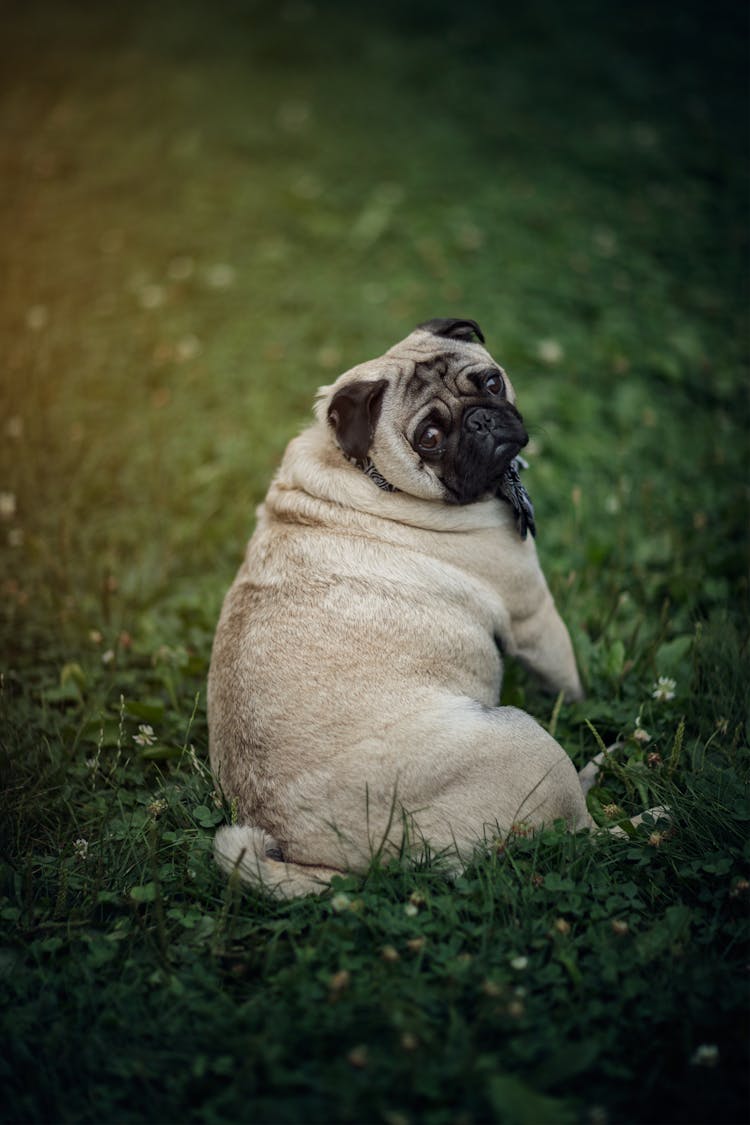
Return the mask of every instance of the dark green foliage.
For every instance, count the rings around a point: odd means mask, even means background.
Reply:
[[[0,1121],[508,1123],[741,1121],[747,1106],[748,824],[747,151],[744,74],[747,34],[739,6],[566,4],[384,3],[361,9],[338,2],[92,5],[52,0],[5,7],[0,51],[5,298],[0,309],[4,372],[0,385]],[[646,824],[624,841],[549,831],[489,842],[462,877],[451,883],[436,860],[342,879],[322,898],[277,904],[226,883],[211,861],[212,831],[231,816],[208,773],[204,680],[219,606],[282,448],[309,415],[315,387],[434,316],[474,316],[515,383],[534,442],[525,481],[537,507],[540,555],[574,638],[588,694],[580,705],[556,704],[510,664],[503,696],[545,722],[579,765],[617,743],[589,800],[594,817],[608,825],[658,803],[671,806],[672,825]]]

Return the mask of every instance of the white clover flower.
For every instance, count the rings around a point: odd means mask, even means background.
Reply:
[[[152,746],[156,741],[156,737],[152,727],[147,724],[140,724],[138,728],[138,733],[132,736],[135,743],[142,747]]]
[[[88,852],[88,841],[83,838],[79,838],[74,841],[73,849],[77,857],[82,860],[86,860]]]
[[[528,965],[528,957],[522,955],[511,958],[510,964],[513,969],[517,971],[522,971],[526,969]]]
[[[618,246],[617,234],[609,228],[597,228],[593,233],[593,241],[600,254],[605,257],[611,257],[616,253]]]
[[[340,912],[349,909],[351,905],[351,901],[348,895],[340,892],[332,896],[331,905],[335,912]]]
[[[633,735],[634,740],[641,744],[645,744],[651,741],[651,736],[646,730],[637,725]]]
[[[717,1046],[713,1044],[701,1044],[695,1050],[690,1060],[691,1064],[695,1066],[712,1067],[716,1066],[719,1060],[719,1050]]]
[[[190,256],[182,255],[178,255],[170,261],[167,270],[167,275],[170,280],[179,281],[186,280],[192,276],[195,266],[194,260]]]
[[[194,334],[189,334],[179,339],[175,348],[176,359],[180,362],[186,362],[195,358],[199,353],[201,349],[201,345],[199,340]]]
[[[311,110],[308,103],[298,100],[291,100],[281,103],[277,111],[276,118],[279,125],[284,131],[292,133],[298,132],[305,128],[311,118]]]
[[[102,664],[107,665],[112,664],[115,659],[115,654],[113,649],[109,649],[102,654],[101,659]]]
[[[49,319],[49,311],[47,307],[41,304],[37,304],[30,307],[26,313],[26,324],[29,329],[36,332],[41,330],[47,326]]]
[[[660,676],[653,686],[652,693],[652,698],[660,702],[672,700],[675,697],[676,681],[670,677]]]
[[[417,915],[419,908],[415,903],[411,902],[404,903],[404,912],[407,916],[412,917]]]
[[[216,263],[205,270],[205,279],[210,288],[217,289],[222,289],[230,287],[234,283],[236,276],[236,271],[232,265],[225,263]]]
[[[147,807],[147,811],[156,819],[159,815],[167,809],[168,805],[167,801],[162,798],[157,798],[151,801]]]
[[[539,341],[537,348],[537,353],[540,359],[545,363],[552,365],[557,363],[563,358],[564,352],[562,346],[557,340],[551,339],[544,339]]]
[[[165,295],[163,287],[157,284],[148,284],[141,287],[138,292],[138,299],[142,308],[147,309],[152,309],[160,306],[164,303]]]

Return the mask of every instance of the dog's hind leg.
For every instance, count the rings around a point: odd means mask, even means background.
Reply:
[[[251,825],[236,825],[221,827],[214,837],[214,855],[219,866],[230,876],[236,872],[241,882],[265,891],[278,898],[293,898],[298,896],[319,893],[327,889],[333,876],[343,872],[334,868],[285,862],[278,843],[262,829]]]

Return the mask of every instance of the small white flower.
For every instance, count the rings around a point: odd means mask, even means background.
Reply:
[[[652,698],[660,702],[672,700],[675,696],[676,681],[670,677],[660,676],[653,686],[652,693]]]
[[[407,902],[404,906],[404,912],[407,916],[412,917],[417,915],[419,908],[415,903],[411,902]]]
[[[147,807],[147,811],[155,818],[156,818],[167,809],[168,805],[167,801],[162,798],[157,798],[151,801]]]
[[[46,306],[38,304],[28,308],[26,315],[26,323],[28,328],[33,331],[39,331],[45,327],[49,320],[49,312]]]
[[[605,257],[611,257],[616,253],[618,246],[617,235],[611,229],[602,227],[595,230],[593,234],[593,240],[596,247],[600,254]]]
[[[15,516],[16,510],[16,497],[12,492],[4,491],[0,491],[0,518],[5,519],[11,519]]]
[[[351,902],[349,896],[343,893],[336,893],[331,900],[331,905],[335,912],[340,912],[350,908]]]
[[[139,302],[144,309],[151,309],[156,308],[162,305],[164,301],[164,290],[162,286],[155,284],[143,285],[138,294]]]
[[[167,269],[167,275],[170,280],[179,281],[187,280],[194,273],[194,261],[190,256],[180,255],[171,260]]]
[[[88,852],[88,841],[83,838],[77,838],[72,846],[77,857],[82,860],[86,860]]]
[[[556,364],[563,358],[564,352],[562,346],[557,340],[551,339],[544,339],[539,341],[537,348],[537,353],[540,359],[545,363],[552,365]]]
[[[101,657],[101,661],[105,666],[113,663],[115,658],[115,654],[113,649],[109,649],[103,653]]]
[[[185,362],[194,359],[199,353],[201,349],[200,340],[194,335],[190,334],[181,338],[177,343],[175,347],[175,353],[176,357],[179,362]]]
[[[147,724],[140,724],[138,728],[138,733],[132,736],[135,743],[140,746],[144,747],[152,745],[157,741],[152,727]]]
[[[233,266],[225,263],[218,263],[209,267],[205,272],[205,278],[207,283],[211,288],[218,289],[222,289],[230,287],[235,282],[236,272]]]
[[[715,1067],[719,1060],[719,1050],[717,1046],[713,1044],[702,1044],[697,1047],[692,1056],[690,1061],[692,1066]]]
[[[522,971],[526,969],[528,965],[528,957],[522,955],[514,957],[510,960],[510,964],[513,969],[517,971]]]
[[[636,722],[636,726],[633,735],[634,740],[641,744],[645,744],[651,741],[651,736],[645,729],[640,726],[640,715]]]
[[[284,101],[279,107],[276,116],[279,126],[285,131],[291,133],[299,132],[305,128],[309,122],[311,115],[311,108],[306,102],[297,100]]]

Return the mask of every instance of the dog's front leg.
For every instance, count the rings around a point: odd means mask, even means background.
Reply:
[[[540,679],[544,687],[555,693],[563,691],[567,700],[580,700],[584,695],[569,634],[556,608],[549,590],[545,588],[533,610],[528,616],[511,621],[513,640],[513,654]]]

